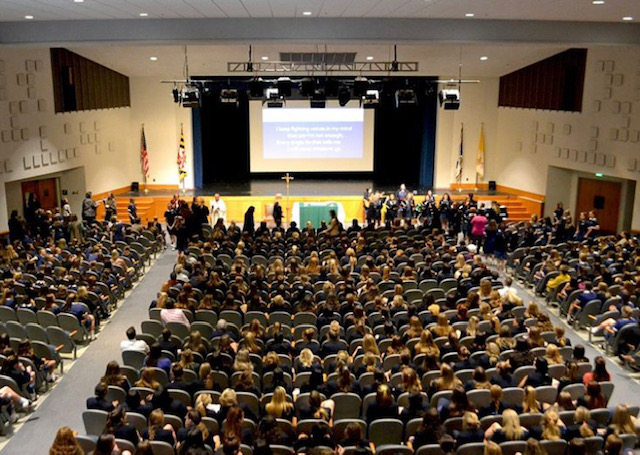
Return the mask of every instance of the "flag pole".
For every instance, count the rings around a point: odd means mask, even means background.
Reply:
[[[458,171],[457,179],[458,181],[458,192],[462,192],[462,167],[463,161],[460,161],[460,155],[458,159],[460,162],[460,168]],[[464,125],[462,121],[461,124],[461,136],[460,140],[461,144],[463,144]],[[461,147],[461,152],[462,150],[462,146]]]
[[[147,174],[144,168],[143,169],[143,193],[148,193],[147,184]],[[144,122],[142,125],[142,130],[144,135]],[[145,137],[145,141],[146,143],[146,139]]]

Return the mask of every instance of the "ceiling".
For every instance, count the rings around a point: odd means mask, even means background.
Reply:
[[[526,20],[618,22],[626,15],[640,20],[640,0],[606,0],[604,5],[593,5],[591,0],[86,0],[79,2],[72,0],[3,0],[0,4],[0,21],[24,21],[26,15],[31,15],[36,20],[48,21],[59,20],[122,19],[151,20],[155,18],[281,18],[304,17],[303,12],[312,12],[308,17],[347,18],[464,18],[466,13],[476,14],[471,20],[482,19],[522,19]],[[141,18],[140,13],[148,14],[147,18]]]
[[[458,68],[461,61],[463,78],[476,78],[497,77],[565,50],[567,46],[531,44],[475,44],[459,45],[434,43],[430,44],[405,44],[398,46],[398,61],[418,61],[420,75],[433,75],[449,78],[458,76]],[[184,79],[184,46],[172,45],[90,45],[67,47],[72,51],[126,75],[137,77],[155,77],[167,79]],[[248,46],[227,44],[188,45],[189,72],[191,76],[225,74],[227,70],[226,63],[232,61],[243,62],[248,60]],[[373,57],[373,61],[389,61],[393,59],[392,46],[382,45],[327,45],[328,52],[356,52],[356,61],[364,61],[368,57]],[[276,61],[280,52],[325,52],[325,46],[279,44],[253,45],[253,61],[260,61],[263,56]],[[157,61],[151,61],[150,57],[156,57]],[[487,60],[480,60],[485,55]]]
[[[601,5],[594,5],[592,0],[83,0],[0,0],[0,45],[64,46],[88,58],[129,76],[174,79],[184,79],[184,44],[188,43],[190,75],[227,75],[226,63],[248,61],[248,45],[253,44],[255,62],[265,55],[273,62],[280,52],[355,52],[357,62],[371,56],[374,61],[392,61],[391,44],[398,43],[398,61],[418,61],[420,74],[444,78],[457,77],[461,62],[463,78],[483,78],[500,76],[572,47],[640,44],[640,0],[607,0]],[[624,16],[634,17],[633,21],[621,21]],[[557,21],[566,21],[561,27]]]

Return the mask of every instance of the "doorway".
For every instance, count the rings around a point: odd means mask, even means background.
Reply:
[[[576,205],[576,220],[581,212],[594,210],[600,226],[600,234],[615,234],[617,231],[621,200],[622,186],[620,182],[584,178],[580,177],[578,184],[578,191]]]
[[[57,178],[50,178],[46,179],[21,182],[23,207],[27,207],[30,195],[33,194],[40,203],[41,208],[45,210],[53,210],[59,206],[59,200],[57,188]]]

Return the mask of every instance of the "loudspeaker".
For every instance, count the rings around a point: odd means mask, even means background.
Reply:
[[[488,190],[491,191],[496,191],[497,188],[496,181],[489,181],[488,184]]]
[[[134,180],[131,184],[131,192],[138,192],[139,190],[139,182],[135,181]]]

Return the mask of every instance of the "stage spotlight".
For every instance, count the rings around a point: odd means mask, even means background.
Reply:
[[[364,77],[360,76],[355,78],[354,83],[354,96],[357,97],[361,97],[365,96],[367,91],[369,87],[369,81]]]
[[[200,107],[200,89],[196,86],[188,86],[183,89],[181,96],[182,102],[182,106],[186,108],[195,108]]]
[[[263,104],[267,103],[266,104],[268,108],[282,108],[284,105],[284,101],[280,94],[279,89],[274,87],[266,88],[266,98],[263,102]]]
[[[438,93],[440,105],[446,110],[458,110],[460,106],[460,91],[457,89],[443,89]]]
[[[325,83],[325,93],[327,97],[335,97],[339,95],[340,81],[336,79],[327,79]]]
[[[299,89],[300,95],[304,97],[313,97],[316,85],[315,80],[311,78],[303,78],[300,82]]]
[[[375,108],[379,103],[379,90],[367,90],[365,95],[361,98],[361,106],[366,109],[367,108]]]
[[[181,96],[180,92],[177,87],[175,85],[172,91],[173,98],[175,103],[179,104],[181,101]]]
[[[249,83],[249,93],[251,97],[256,98],[262,98],[264,95],[264,84],[262,79],[260,78],[256,78],[258,79],[252,79]]]
[[[288,77],[280,77],[277,81],[277,87],[279,91],[279,96],[282,97],[289,97],[291,96],[292,84],[291,79]]]
[[[239,102],[238,97],[238,93],[237,89],[223,89],[221,90],[220,99],[221,103],[226,104],[233,104],[237,106]]]
[[[326,99],[325,92],[322,90],[315,90],[312,97],[311,98],[310,103],[310,107],[313,108],[325,108],[326,106]]]
[[[417,104],[417,98],[414,89],[400,89],[395,92],[396,107],[408,106],[412,106]]]
[[[345,86],[341,86],[339,89],[338,93],[338,97],[339,105],[342,107],[346,106],[349,102],[351,98],[351,93],[349,87]]]

